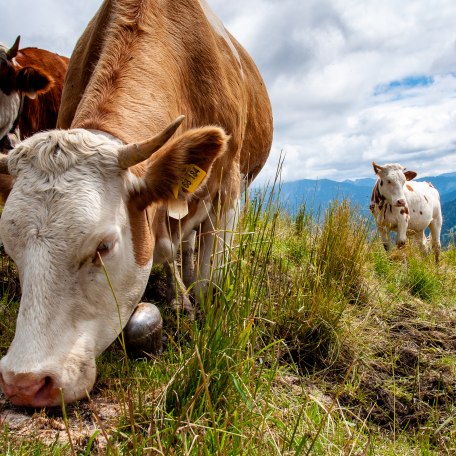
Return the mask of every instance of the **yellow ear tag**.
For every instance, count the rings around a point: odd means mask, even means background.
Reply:
[[[189,193],[195,192],[201,183],[204,179],[207,173],[196,165],[194,164],[188,164],[182,176],[180,181],[180,185],[182,189]]]

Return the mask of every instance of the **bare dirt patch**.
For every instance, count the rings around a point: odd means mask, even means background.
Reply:
[[[99,397],[92,398],[91,401],[82,401],[77,404],[67,406],[67,426],[60,408],[44,410],[30,410],[11,406],[2,395],[0,399],[0,425],[4,431],[7,427],[10,440],[20,442],[25,441],[39,441],[48,446],[53,444],[70,445],[70,439],[75,451],[85,450],[90,440],[92,439],[92,453],[104,454],[107,446],[107,438],[110,438],[117,422],[120,411],[119,405],[110,400]]]
[[[344,390],[339,398],[341,404],[356,411],[357,415],[389,430],[396,429],[417,431],[426,427],[427,423],[433,423],[436,439],[446,438],[446,433],[454,423],[454,417],[456,394],[456,309],[429,309],[428,314],[423,316],[423,310],[418,303],[397,306],[392,313],[377,326],[382,335],[376,344],[376,352],[371,357],[366,357],[356,365],[357,376],[356,387]]]

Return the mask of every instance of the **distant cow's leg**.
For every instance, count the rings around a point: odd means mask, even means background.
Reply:
[[[440,252],[441,249],[440,236],[442,224],[442,220],[443,219],[439,218],[438,219],[434,219],[429,226],[429,227],[431,234],[431,243],[435,258],[436,262],[440,261],[439,260]]]
[[[389,251],[391,248],[390,236],[390,232],[387,228],[383,227],[380,227],[379,229],[381,237],[382,242],[384,247],[386,251]]]
[[[406,221],[402,218],[398,218],[397,236],[396,243],[397,247],[400,249],[404,247],[406,242],[407,225],[408,225]]]

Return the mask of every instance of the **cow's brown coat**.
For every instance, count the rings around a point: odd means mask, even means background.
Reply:
[[[84,128],[104,131],[128,143],[141,141],[154,134],[180,114],[185,114],[184,129],[209,125],[220,125],[231,137],[227,150],[215,163],[206,184],[207,193],[213,201],[219,201],[225,207],[231,207],[239,196],[241,173],[249,182],[256,176],[266,161],[272,141],[272,113],[264,83],[253,61],[232,36],[230,38],[239,55],[240,63],[225,39],[214,31],[199,2],[182,0],[166,1],[130,1],[108,0],[103,3],[95,17],[91,21],[75,47],[68,70],[58,122],[59,128]],[[134,224],[133,238],[147,239],[146,233],[140,233],[149,227],[145,220]],[[152,251],[145,242],[142,253],[137,251],[137,258],[142,262]],[[167,237],[167,223],[163,220],[158,227],[161,237]],[[196,211],[198,197],[190,201],[190,214]],[[134,170],[135,174],[142,175],[145,168],[141,165]],[[135,245],[137,249],[142,242],[136,241]],[[134,214],[134,219],[138,221],[139,214]],[[204,156],[203,150],[196,156]]]

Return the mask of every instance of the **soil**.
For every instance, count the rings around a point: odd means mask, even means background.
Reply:
[[[66,410],[68,430],[60,408],[39,410],[19,408],[13,406],[2,397],[0,399],[0,425],[2,429],[8,428],[10,441],[20,442],[25,439],[29,441],[41,441],[44,445],[61,444],[71,444],[76,452],[85,450],[90,440],[93,436],[92,453],[104,454],[107,444],[107,440],[113,432],[121,408],[112,401],[99,397],[93,397],[90,402],[85,401],[72,405],[68,405]]]
[[[384,323],[390,330],[383,333],[388,335],[377,347],[377,353],[357,365],[358,384],[356,390],[345,389],[340,395],[339,400],[341,404],[353,410],[362,418],[389,430],[403,430],[417,432],[431,422],[435,428],[432,432],[435,439],[448,438],[448,433],[454,424],[454,417],[456,394],[456,309],[433,309],[433,315],[425,316],[421,315],[420,302],[413,304],[399,306]]]

